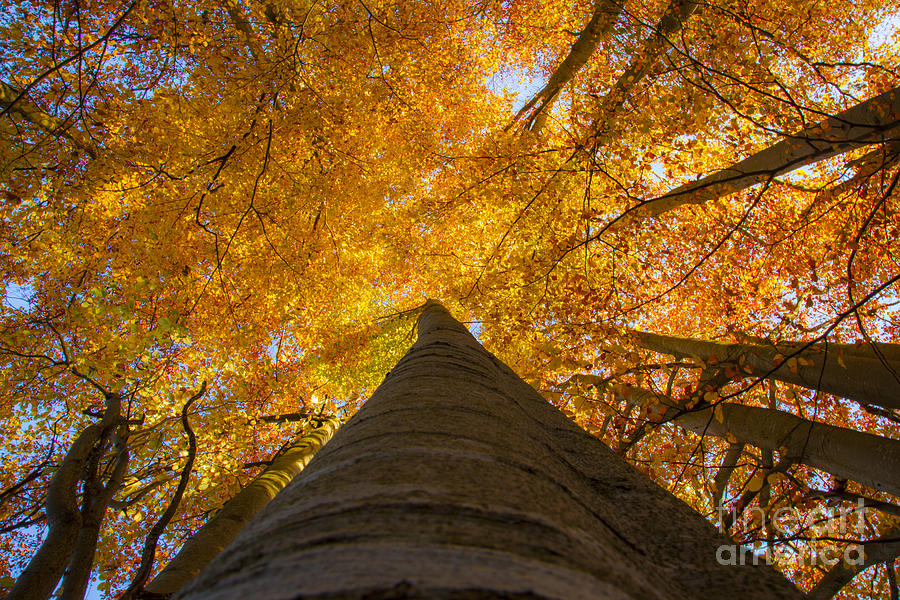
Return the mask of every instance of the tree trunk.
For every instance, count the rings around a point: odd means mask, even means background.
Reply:
[[[77,505],[77,486],[81,478],[82,472],[96,441],[101,437],[102,425],[95,424],[87,427],[75,440],[53,477],[48,488],[45,502],[48,531],[44,540],[16,581],[6,600],[45,600],[51,596],[66,568],[77,545],[77,541],[82,525],[82,516]]]
[[[82,524],[72,556],[63,579],[61,591],[58,595],[58,600],[83,600],[89,584],[102,523],[113,495],[119,490],[125,477],[129,461],[127,438],[120,438],[120,445],[111,477],[104,487],[101,483],[91,494],[87,492],[88,483],[85,483],[82,504]],[[93,473],[97,479],[99,483],[99,473]]]
[[[595,139],[595,144],[604,145],[613,135],[613,122],[630,94],[651,70],[660,56],[664,55],[673,44],[668,38],[680,32],[686,21],[698,9],[698,3],[693,0],[672,0],[663,16],[640,50],[620,77],[599,103],[592,116]]]
[[[808,465],[845,479],[850,479],[879,490],[900,496],[900,441],[830,425],[809,421],[782,411],[723,402],[712,407],[689,411],[674,417],[675,423],[700,435],[723,437],[730,433],[741,443],[754,445],[767,451],[780,450],[789,461]],[[628,386],[620,386],[617,391],[629,403],[643,405],[654,402],[677,410],[677,401],[644,389]]]
[[[883,141],[885,135],[900,126],[900,88],[896,88],[856,105],[805,130],[790,136],[725,169],[720,170],[697,181],[685,184],[657,198],[647,201],[637,214],[657,216],[684,204],[701,204],[710,200],[737,192],[756,184],[858,147]]]
[[[633,331],[642,347],[658,352],[681,357],[696,357],[708,363],[712,360],[716,363],[733,363],[742,374],[756,376],[794,384],[851,399],[865,405],[872,404],[887,408],[900,408],[900,345],[887,343],[861,344],[816,343],[810,345],[794,342],[768,346],[748,344],[730,344]]]
[[[48,529],[46,537],[16,581],[6,600],[45,600],[50,597],[68,565],[79,572],[70,581],[77,581],[83,577],[85,561],[92,563],[96,539],[92,542],[86,538],[93,529],[92,519],[96,516],[90,509],[90,491],[83,491],[82,495],[86,501],[84,515],[78,508],[78,486],[84,479],[86,469],[93,472],[104,454],[107,442],[120,425],[121,395],[103,390],[106,407],[100,423],[86,427],[72,444],[53,477],[46,492],[45,509]],[[124,476],[124,466],[116,468],[113,479]],[[78,564],[71,564],[74,554]],[[113,480],[109,485],[117,485]],[[99,534],[99,524],[96,530]]]
[[[714,477],[712,489],[713,494],[713,506],[716,508],[722,506],[723,497],[729,481],[737,466],[738,461],[743,453],[745,444],[739,443],[730,444],[719,468]]]
[[[313,460],[177,597],[216,600],[411,598],[469,599],[728,598],[801,598],[798,591],[768,566],[723,566],[716,561],[716,546],[734,544],[690,508],[652,482],[564,416],[487,351],[441,305],[429,301],[419,321],[419,339],[373,395]]]
[[[249,520],[273,499],[309,462],[312,457],[332,436],[339,426],[341,421],[333,417],[323,417],[316,428],[307,434],[298,436],[287,450],[273,461],[265,470],[228,502],[186,542],[169,564],[146,586],[146,591],[153,594],[170,595],[177,591],[189,581],[221,551],[233,539]]]
[[[623,6],[612,0],[594,0],[594,8],[591,19],[576,39],[569,53],[548,80],[547,84],[526,103],[516,116],[516,120],[527,113],[524,125],[524,129],[539,133],[546,121],[550,110],[564,86],[571,81],[592,55],[601,42],[609,37],[613,26],[620,16]]]

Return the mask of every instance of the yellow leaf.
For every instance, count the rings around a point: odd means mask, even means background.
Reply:
[[[721,405],[716,405],[714,409],[714,416],[716,420],[720,423],[724,423],[724,414]]]
[[[758,492],[762,487],[765,481],[765,476],[761,473],[756,473],[750,480],[747,485],[749,491],[754,492]]]
[[[778,472],[773,472],[766,475],[766,480],[770,483],[775,483],[779,481],[783,481],[788,478],[782,473]]]

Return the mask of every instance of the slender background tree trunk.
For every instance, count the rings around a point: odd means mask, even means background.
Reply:
[[[900,554],[900,527],[891,527],[880,540],[868,540],[864,546],[863,559],[862,564],[848,564],[842,560],[833,566],[808,594],[807,599],[812,600],[827,600],[833,597],[858,574],[871,566],[885,562],[893,563]]]
[[[602,41],[609,38],[613,26],[621,14],[623,6],[612,0],[594,0],[592,17],[574,43],[569,53],[550,77],[546,85],[527,102],[519,112],[516,118],[527,115],[524,128],[538,134],[546,122],[549,112],[564,86],[573,79],[579,70],[585,65]]]
[[[308,463],[321,446],[329,440],[340,425],[340,421],[333,417],[322,417],[312,431],[297,437],[284,453],[274,459],[270,465],[226,504],[185,543],[176,555],[145,589],[152,594],[170,595],[177,591],[192,578],[232,540],[253,516],[272,500]]]
[[[419,339],[364,406],[311,462],[177,597],[213,599],[336,598],[505,598],[509,599],[688,598],[800,598],[799,591],[769,567],[723,566],[716,561],[717,546],[732,543],[694,511],[635,470],[596,439],[579,428],[488,352],[440,305],[429,302],[419,322]]]

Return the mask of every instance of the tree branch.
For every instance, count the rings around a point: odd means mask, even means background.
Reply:
[[[244,36],[248,48],[254,60],[259,61],[261,56],[261,51],[258,44],[255,33],[251,24],[247,19],[239,3],[235,0],[222,0],[222,6],[224,7],[236,29],[240,31]]]
[[[885,562],[893,562],[900,554],[900,542],[897,538],[900,533],[900,527],[893,527],[884,534],[880,539],[869,540],[857,551],[862,553],[862,560],[857,564],[849,564],[843,560],[839,562],[821,579],[807,595],[808,600],[828,600],[838,593],[842,588],[851,582],[856,575],[873,565]]]
[[[179,482],[174,495],[167,508],[152,527],[146,539],[142,553],[140,565],[131,584],[119,600],[134,600],[139,597],[152,571],[156,548],[159,538],[173,517],[180,503],[189,481],[197,451],[196,437],[189,423],[188,414],[191,405],[197,400],[204,395],[207,389],[207,382],[203,381],[198,392],[191,397],[182,408],[181,415],[182,426],[188,438],[189,446],[187,460],[182,470]]]
[[[658,59],[671,44],[669,37],[681,30],[685,22],[698,9],[698,4],[692,0],[672,0],[656,27],[624,72],[612,87],[604,96],[596,108],[592,117],[594,142],[594,147],[605,144],[611,133],[611,125],[624,103],[635,87],[649,72]]]
[[[889,134],[894,134],[900,123],[900,88],[896,88],[850,108],[815,125],[786,138],[729,167],[715,172],[697,181],[682,185],[661,196],[644,202],[637,210],[641,215],[658,216],[683,204],[701,204],[710,200],[735,193],[756,184],[861,146],[881,141]]]
[[[571,81],[593,54],[601,42],[609,38],[613,26],[619,18],[623,7],[612,0],[595,0],[591,19],[576,39],[568,54],[552,74],[545,86],[530,99],[515,116],[514,123],[527,114],[523,126],[524,130],[529,130],[536,134],[540,132],[546,122],[549,112],[564,86]]]

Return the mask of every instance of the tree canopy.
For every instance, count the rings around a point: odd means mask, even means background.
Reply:
[[[880,560],[844,588],[845,597],[889,595],[897,553],[884,550],[900,524],[900,501],[870,468],[857,482],[853,465],[836,473],[794,438],[779,444],[730,428],[732,404],[785,413],[813,432],[813,422],[895,443],[900,435],[900,235],[897,183],[900,178],[900,31],[895,4],[875,0],[553,1],[193,1],[26,0],[0,4],[0,257],[4,300],[0,307],[0,588],[10,588],[47,533],[54,475],[72,468],[70,511],[101,511],[94,572],[110,597],[127,588],[138,570],[146,537],[168,505],[173,511],[153,555],[155,573],[206,519],[252,480],[312,415],[352,415],[410,344],[414,310],[436,297],[471,326],[485,345],[574,420],[712,521],[720,503],[732,512],[724,523],[736,538],[763,551],[802,589],[850,579],[832,559],[863,541]],[[840,513],[860,502],[871,509],[840,522]],[[778,508],[793,516],[787,526],[771,527]],[[705,413],[710,427],[687,426]]]

